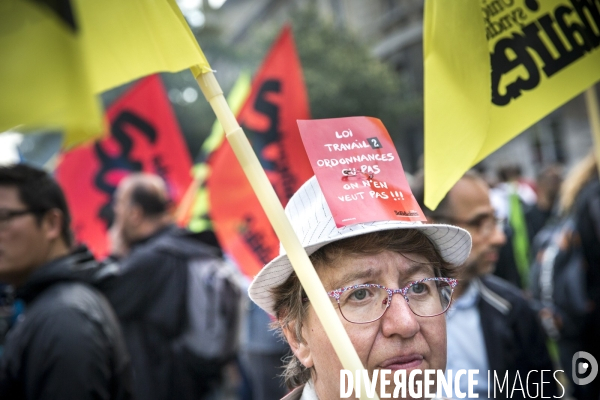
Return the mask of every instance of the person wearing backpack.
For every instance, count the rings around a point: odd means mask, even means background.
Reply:
[[[122,256],[120,260],[120,272],[116,277],[105,280],[103,289],[113,306],[122,325],[133,365],[135,393],[139,400],[204,399],[221,385],[223,366],[234,357],[237,347],[239,289],[232,271],[223,260],[219,249],[204,243],[202,239],[187,230],[176,227],[169,211],[169,197],[165,183],[159,176],[147,174],[132,174],[122,180],[117,189],[114,206],[115,218],[111,233],[113,239],[117,239]]]

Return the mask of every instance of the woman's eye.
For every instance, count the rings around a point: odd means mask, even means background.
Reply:
[[[351,296],[353,298],[356,300],[364,300],[367,296],[367,290],[365,289],[359,289],[355,291],[354,291]]]
[[[412,292],[416,294],[420,294],[425,292],[427,288],[425,284],[423,283],[418,283],[413,285],[412,284],[411,290],[412,288]]]

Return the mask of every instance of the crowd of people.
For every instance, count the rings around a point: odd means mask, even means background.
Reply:
[[[167,186],[158,175],[133,173],[120,182],[113,201],[115,219],[109,231],[112,253],[105,260],[96,260],[83,244],[74,243],[69,211],[61,188],[48,173],[22,164],[0,167],[0,399],[244,399],[340,399],[340,362],[284,250],[249,282],[222,251],[213,232],[194,233],[175,225]],[[577,385],[572,357],[583,350],[600,360],[600,202],[600,183],[595,157],[591,154],[565,174],[557,165],[543,168],[535,182],[525,181],[515,165],[500,170],[496,182],[472,170],[456,183],[434,211],[425,207],[422,176],[412,182],[413,193],[428,220],[421,222],[378,221],[337,228],[315,176],[307,181],[290,200],[285,210],[370,377],[377,370],[480,370],[474,392],[487,399],[496,376],[507,380],[513,391],[501,390],[494,398],[572,397],[579,400],[600,399],[600,378],[586,385]],[[544,371],[565,371],[553,380]],[[467,381],[461,381],[460,392],[467,393]],[[521,390],[514,391],[515,382],[521,382]]]

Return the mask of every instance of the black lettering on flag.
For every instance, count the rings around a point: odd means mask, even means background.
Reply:
[[[557,66],[552,70],[552,74],[546,74],[550,76],[554,73],[566,67],[581,57],[584,53],[578,44],[570,50],[565,47],[554,27],[555,22],[549,14],[545,14],[538,21],[547,35],[550,39],[554,47],[558,51],[559,56],[556,60]],[[566,10],[573,11],[567,7],[558,7],[555,12],[564,15]]]
[[[257,154],[263,169],[275,172],[276,168],[273,160],[267,160],[263,155],[264,149],[270,145],[274,144],[280,140],[280,135],[278,131],[279,121],[279,106],[267,100],[266,97],[271,93],[281,93],[281,84],[279,80],[266,80],[261,86],[256,97],[253,107],[255,111],[264,115],[268,118],[269,124],[266,131],[255,131],[243,125],[243,129],[248,136],[254,150]]]
[[[579,17],[586,27],[586,41],[589,41],[591,48],[586,51],[588,51],[599,46],[600,44],[600,3],[596,0],[569,0],[576,11]],[[598,31],[598,35],[594,33]],[[591,17],[591,20],[588,18]]]
[[[122,111],[114,120],[111,124],[111,133],[113,137],[119,145],[121,151],[117,154],[113,155],[105,150],[100,144],[100,142],[96,142],[94,146],[94,151],[100,163],[100,169],[95,176],[94,181],[95,186],[101,191],[112,197],[116,189],[116,185],[109,181],[108,176],[116,171],[138,172],[142,170],[143,166],[141,162],[132,158],[130,153],[133,148],[133,141],[129,135],[126,128],[131,127],[138,131],[151,143],[155,143],[157,136],[156,130],[150,123],[139,116],[129,111]],[[98,215],[106,224],[107,229],[113,223],[114,216],[112,209],[112,199],[101,206]]]
[[[499,40],[491,57],[492,69],[492,102],[497,105],[505,105],[509,103],[511,99],[519,97],[522,90],[533,89],[538,85],[540,78],[539,72],[535,61],[524,45],[525,39],[522,35],[515,34],[510,38],[506,38]],[[501,76],[520,66],[524,66],[529,76],[525,79],[520,76],[513,82],[507,85],[505,89],[505,94],[501,94],[499,90]],[[509,51],[514,55],[509,58]]]
[[[271,93],[281,93],[281,82],[278,80],[270,79],[264,81],[259,90],[253,105],[255,111],[264,115],[269,119],[269,127],[264,131],[256,131],[247,127],[242,121],[242,127],[259,159],[262,167],[267,171],[278,173],[280,175],[283,188],[283,194],[279,194],[284,196],[288,200],[293,196],[296,179],[289,167],[289,162],[286,156],[281,133],[279,130],[280,118],[280,109],[278,105],[267,100],[267,96]],[[277,159],[267,159],[264,154],[264,150],[270,145],[277,146],[279,153]]]
[[[594,39],[590,33],[591,31],[586,26],[576,22],[572,22],[568,25],[567,18],[573,14],[574,10],[567,7],[558,7],[555,13],[556,21],[562,31],[573,49],[579,49],[582,56],[586,52],[590,51],[600,43],[594,44]]]
[[[266,264],[270,261],[275,253],[273,249],[265,244],[264,234],[256,229],[254,225],[254,221],[251,215],[246,215],[244,218],[245,224],[241,226],[240,232],[244,240],[258,258],[262,264]]]
[[[522,28],[522,33],[515,33],[505,38],[498,40],[491,55],[492,79],[492,101],[495,105],[502,106],[509,104],[511,100],[519,97],[523,91],[531,90],[538,86],[542,72],[549,78],[600,46],[600,0],[570,0],[571,7],[564,4],[558,6],[550,13],[546,13]],[[511,82],[503,82],[503,77],[521,66],[527,74],[520,74]],[[537,10],[537,2],[531,0],[525,4],[533,11]],[[488,37],[497,30],[486,18],[488,25]],[[542,65],[538,66],[534,57],[537,53]],[[541,34],[549,39],[551,46],[542,39]],[[568,43],[564,43],[561,36],[567,39]]]

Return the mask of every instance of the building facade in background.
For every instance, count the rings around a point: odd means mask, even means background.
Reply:
[[[317,9],[320,16],[342,29],[346,29],[369,45],[373,56],[390,64],[397,73],[405,77],[404,96],[418,99],[423,102],[423,12],[424,2],[420,0],[375,0],[371,1],[355,0],[315,0],[311,3]],[[579,95],[546,117],[488,157],[482,164],[490,173],[505,165],[512,164],[520,165],[526,178],[533,178],[543,166],[557,162],[568,168],[588,153],[593,144],[583,96]],[[248,32],[258,26],[281,26],[295,10],[307,6],[308,2],[300,0],[228,0],[217,10],[212,10],[207,17],[207,24],[218,29],[229,44],[243,44],[248,37]],[[419,168],[423,151],[423,114],[399,122],[406,142],[406,149],[398,149],[406,170],[413,173]],[[214,66],[222,75],[237,74],[235,66]]]

